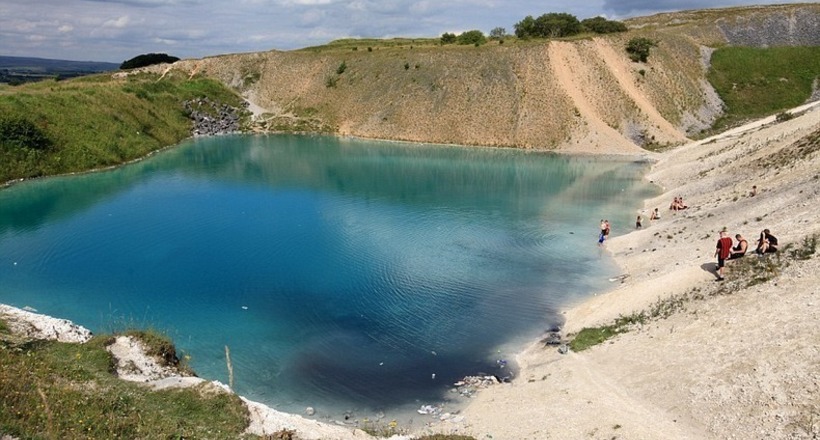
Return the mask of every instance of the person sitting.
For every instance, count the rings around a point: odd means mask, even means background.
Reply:
[[[650,221],[652,220],[656,220],[660,219],[660,215],[658,211],[658,208],[655,208],[654,211],[651,212],[650,217]]]
[[[736,234],[735,238],[738,242],[736,246],[731,249],[731,254],[728,259],[735,259],[740,258],[744,256],[748,248],[748,244],[747,240],[743,238],[741,234]]]
[[[671,204],[669,209],[672,210],[676,211],[681,210],[688,208],[689,207],[684,204],[682,196],[677,196],[679,197],[674,197],[673,201]]]
[[[767,253],[772,253],[777,251],[778,241],[776,237],[771,234],[769,229],[764,229],[760,234],[757,247],[756,252],[761,255]]]

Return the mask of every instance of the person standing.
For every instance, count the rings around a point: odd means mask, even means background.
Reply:
[[[725,260],[731,255],[732,245],[732,239],[728,235],[727,231],[725,229],[720,232],[720,237],[716,246],[715,256],[717,257],[718,265],[718,276],[717,281],[721,281],[724,280],[724,272]]]
[[[636,219],[636,229],[641,229],[642,227],[642,216],[639,214]]]

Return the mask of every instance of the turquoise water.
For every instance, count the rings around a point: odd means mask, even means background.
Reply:
[[[616,270],[597,245],[599,220],[609,218],[616,236],[633,228],[635,209],[655,190],[642,180],[643,163],[505,150],[404,144],[325,137],[283,136],[201,138],[116,170],[26,182],[0,191],[0,302],[67,318],[100,333],[134,326],[156,328],[172,336],[200,376],[228,382],[224,346],[230,347],[237,392],[286,411],[301,412],[308,404],[327,417],[339,417],[345,411],[381,411],[442,401],[451,384],[464,376],[481,372],[506,376],[515,372],[512,365],[500,369],[498,360],[511,358],[515,349],[561,323],[560,306],[604,288]]]

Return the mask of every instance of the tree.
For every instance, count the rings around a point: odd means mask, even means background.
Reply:
[[[611,20],[607,20],[606,18],[600,16],[598,17],[590,18],[582,20],[581,23],[582,27],[589,31],[601,34],[620,32],[624,32],[628,30],[626,25],[623,22]]]
[[[524,39],[533,37],[546,38],[554,38],[575,35],[581,32],[582,28],[580,22],[575,16],[565,13],[548,13],[535,18],[528,16],[521,21],[515,24],[515,33],[517,37]]]
[[[173,63],[180,60],[178,57],[170,56],[164,53],[151,53],[139,55],[129,60],[123,62],[120,66],[120,70],[130,69],[164,63]]]
[[[480,45],[486,43],[486,38],[484,34],[479,30],[471,30],[462,33],[457,37],[458,44],[465,45],[472,44],[476,45]]]
[[[645,37],[635,37],[629,41],[626,47],[626,50],[630,58],[634,62],[647,62],[651,47],[657,47],[657,42]]]
[[[506,29],[502,27],[496,27],[491,30],[489,34],[490,39],[501,39],[505,37],[506,37],[507,33],[506,34]]]
[[[541,16],[536,19],[536,31],[541,37],[554,38],[570,36],[575,35],[581,32],[581,25],[578,19],[573,15],[566,13],[548,13]]]
[[[535,32],[535,19],[531,16],[527,16],[519,22],[514,25],[515,34],[518,38],[525,39],[537,36]]]
[[[456,42],[457,38],[455,34],[451,33],[443,33],[441,37],[441,44],[452,44]]]

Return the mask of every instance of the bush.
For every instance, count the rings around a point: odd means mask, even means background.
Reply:
[[[456,42],[457,41],[457,37],[455,34],[451,33],[443,33],[441,37],[441,44],[452,44]]]
[[[635,37],[629,41],[626,47],[626,50],[630,58],[634,62],[647,62],[651,47],[657,47],[657,42],[645,37]]]
[[[625,32],[628,30],[626,25],[622,22],[619,21],[609,20],[603,17],[595,17],[582,20],[581,24],[583,28],[589,31],[601,34],[621,32]]]
[[[484,34],[479,30],[472,30],[461,33],[457,38],[458,44],[463,45],[471,45],[469,44],[477,45],[485,44],[487,40]]]
[[[340,75],[344,73],[347,67],[345,61],[343,61],[339,66],[336,71],[337,74]]]
[[[496,27],[491,30],[489,34],[490,39],[499,39],[499,40],[503,38],[507,35],[506,30],[505,28],[501,27]]]
[[[781,112],[776,115],[776,121],[779,122],[784,122],[793,119],[793,114],[786,112]]]
[[[35,124],[25,117],[17,116],[4,116],[0,117],[0,147],[7,149],[19,149],[26,148],[36,150],[47,150],[53,145],[44,132]]]
[[[151,53],[139,55],[129,60],[125,61],[120,65],[120,69],[124,70],[138,68],[156,64],[169,63],[173,63],[180,60],[178,57],[170,56],[164,53]]]

